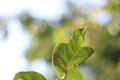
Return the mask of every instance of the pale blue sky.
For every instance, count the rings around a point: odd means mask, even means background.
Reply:
[[[27,10],[31,12],[34,16],[36,16],[40,18],[44,18],[44,19],[46,18],[51,20],[52,19],[56,18],[65,12],[65,4],[66,0],[8,0],[10,1],[6,0],[0,0],[0,17],[1,15],[3,16],[7,16],[5,15],[10,16],[14,15],[13,16],[23,10]]]

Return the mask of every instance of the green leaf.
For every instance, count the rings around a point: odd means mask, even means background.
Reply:
[[[77,69],[73,68],[72,68],[68,70],[68,74],[66,75],[64,80],[83,80],[83,78],[79,71]]]
[[[29,71],[27,72],[18,72],[15,76],[13,80],[46,80],[41,74],[33,71]]]
[[[73,32],[73,36],[69,42],[67,43],[62,43],[58,44],[53,53],[53,55],[52,59],[53,65],[59,74],[60,78],[61,77],[68,72],[68,70],[78,64],[80,64],[84,61],[93,53],[93,49],[88,47],[83,47],[81,46],[84,40],[84,33],[86,28],[84,29],[78,29],[74,31]]]

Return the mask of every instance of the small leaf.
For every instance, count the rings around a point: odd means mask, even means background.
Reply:
[[[88,47],[83,47],[81,46],[84,40],[84,33],[86,28],[84,29],[78,29],[74,31],[73,32],[73,36],[71,40],[67,43],[62,43],[58,44],[53,53],[53,55],[52,59],[53,65],[59,74],[60,78],[61,77],[68,72],[68,70],[78,64],[80,64],[84,61],[93,53],[93,49]]]
[[[80,70],[74,69],[76,68],[72,68],[68,70],[68,74],[66,76],[64,80],[83,80],[83,78],[79,71]]]
[[[30,71],[26,72],[18,72],[15,76],[13,80],[47,80],[43,77],[45,76],[43,76],[39,73],[33,71]]]

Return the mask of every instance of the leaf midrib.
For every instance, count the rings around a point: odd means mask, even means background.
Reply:
[[[75,56],[76,56],[78,52],[81,47],[79,47],[76,51],[72,58],[70,59],[66,65],[65,70],[67,70],[70,64],[73,60]]]

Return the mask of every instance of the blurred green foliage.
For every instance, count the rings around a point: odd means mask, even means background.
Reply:
[[[51,54],[56,44],[60,42],[65,42],[69,40],[71,35],[71,33],[74,29],[79,28],[80,28],[87,25],[88,26],[88,30],[85,36],[85,38],[87,38],[85,42],[85,45],[92,46],[92,47],[95,51],[93,55],[88,60],[85,66],[88,66],[93,71],[93,75],[90,77],[93,77],[93,80],[120,80],[120,21],[120,1],[118,0],[107,0],[107,3],[103,6],[99,8],[92,7],[92,8],[86,5],[82,5],[71,3],[73,2],[68,2],[68,9],[66,13],[62,15],[61,19],[53,22],[51,21],[37,19],[28,13],[24,13],[22,12],[19,16],[18,14],[18,18],[23,26],[22,26],[24,30],[30,34],[32,38],[31,44],[27,51],[26,52],[26,59],[30,62],[31,62],[37,59],[42,58],[48,62],[49,64],[51,61]],[[110,19],[106,24],[102,25],[95,21],[94,18],[98,19],[98,16],[95,16],[100,12],[98,11],[103,11],[101,10],[107,11],[110,16]],[[0,17],[0,26],[0,30],[5,30],[5,28],[1,27],[1,26],[5,25],[1,22],[2,19]]]

